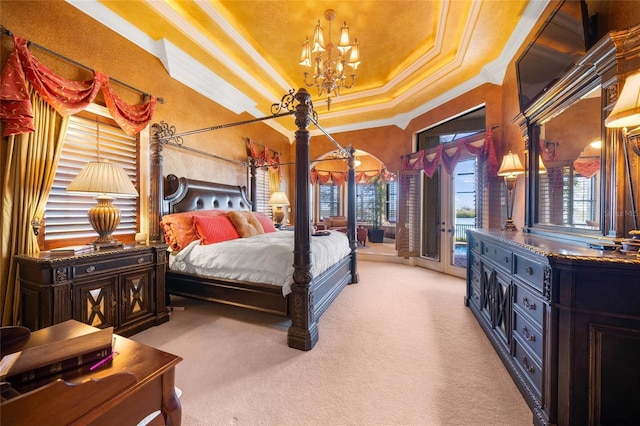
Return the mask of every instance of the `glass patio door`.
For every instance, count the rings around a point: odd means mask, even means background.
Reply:
[[[427,261],[425,266],[432,269],[462,278],[466,276],[466,229],[476,225],[475,212],[475,157],[459,161],[451,175],[440,166],[431,178],[424,176],[422,199],[422,230],[420,256]]]

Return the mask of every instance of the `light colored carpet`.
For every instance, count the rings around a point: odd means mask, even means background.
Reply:
[[[416,267],[388,263],[359,261],[360,283],[346,288],[320,319],[318,344],[310,352],[304,352],[288,348],[286,342],[287,320],[238,308],[174,297],[173,304],[186,307],[185,311],[175,311],[169,322],[137,334],[132,339],[184,357],[184,361],[177,366],[176,383],[182,391],[183,425],[532,425],[532,414],[489,342],[463,301],[465,285],[462,280]]]

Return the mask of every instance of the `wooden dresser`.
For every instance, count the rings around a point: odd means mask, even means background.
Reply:
[[[467,304],[489,338],[533,412],[534,423],[563,425],[636,424],[640,416],[640,257],[589,248],[585,244],[519,232],[469,230],[468,235]]]
[[[34,331],[64,321],[72,319],[100,328],[112,326],[117,334],[129,336],[150,327],[169,320],[165,297],[165,271],[167,259],[166,244],[139,245],[72,256],[51,256],[45,251],[39,257],[15,256],[19,267],[22,325]]]

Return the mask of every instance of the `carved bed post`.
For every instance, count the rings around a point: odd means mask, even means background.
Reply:
[[[317,324],[314,318],[314,302],[309,288],[312,280],[311,269],[311,242],[309,198],[309,187],[310,177],[309,166],[310,156],[309,152],[310,134],[308,130],[312,108],[310,94],[302,87],[295,95],[295,99],[299,102],[296,107],[295,122],[298,129],[295,134],[296,143],[295,172],[295,189],[294,268],[292,291],[290,297],[291,325],[288,331],[288,346],[300,350],[311,350],[319,338]]]
[[[353,146],[349,146],[348,171],[348,195],[347,216],[348,220],[347,227],[349,242],[351,250],[351,283],[358,283],[359,279],[357,268],[357,249],[356,226],[356,204],[355,167],[355,149]]]
[[[160,227],[160,223],[162,212],[164,195],[163,184],[163,168],[162,145],[159,139],[159,135],[162,130],[160,124],[155,123],[151,126],[150,135],[150,192],[149,215],[149,241],[153,243],[164,242],[164,238]]]

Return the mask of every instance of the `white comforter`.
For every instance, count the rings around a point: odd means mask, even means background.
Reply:
[[[281,285],[284,296],[290,293],[293,280],[293,261],[294,231],[279,231],[202,246],[198,239],[177,253],[170,256],[170,270],[213,277]],[[346,234],[331,230],[328,236],[311,236],[312,275],[317,276],[351,252]]]

